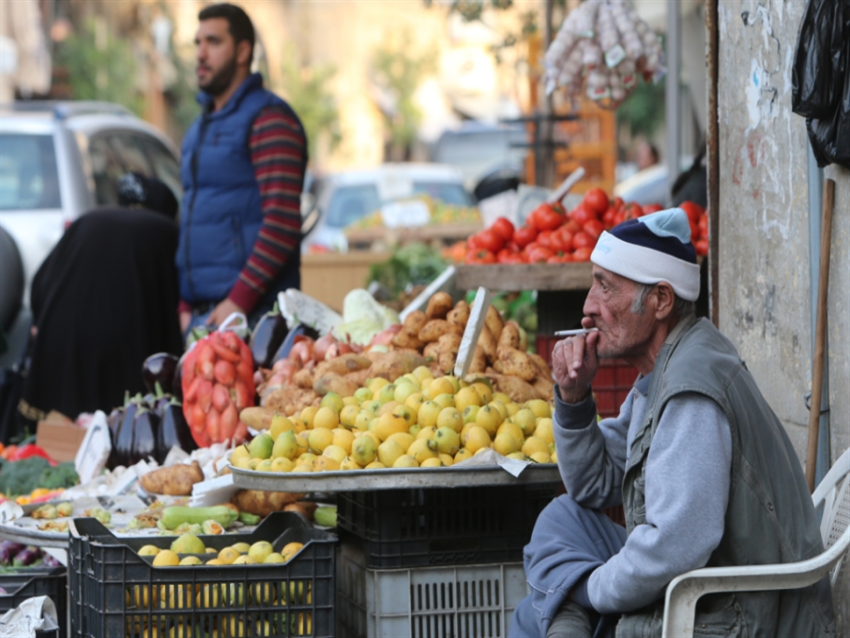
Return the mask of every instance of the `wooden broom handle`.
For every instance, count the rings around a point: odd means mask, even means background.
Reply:
[[[815,488],[815,478],[821,409],[827,323],[829,272],[832,219],[833,215],[835,182],[831,179],[826,179],[824,183],[820,252],[815,340],[812,376],[812,391],[810,405],[808,436],[808,444],[805,471],[807,483],[811,493]]]

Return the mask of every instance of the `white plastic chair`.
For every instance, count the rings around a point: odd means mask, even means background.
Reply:
[[[816,511],[823,506],[821,530],[825,551],[814,558],[794,563],[737,567],[705,568],[691,571],[674,578],[667,587],[663,623],[662,638],[689,638],[693,636],[697,601],[704,595],[718,592],[737,591],[757,591],[801,588],[816,582],[831,571],[830,583],[834,586],[845,554],[850,546],[850,448],[841,456],[817,487],[812,497]]]

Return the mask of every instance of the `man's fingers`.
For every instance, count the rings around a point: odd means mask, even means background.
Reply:
[[[579,336],[571,338],[572,344],[572,360],[568,362],[569,364],[570,374],[571,378],[577,378],[579,369],[581,368],[584,362],[585,341],[583,336]]]

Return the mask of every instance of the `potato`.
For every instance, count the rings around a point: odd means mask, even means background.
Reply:
[[[343,375],[359,370],[368,368],[372,364],[371,360],[364,356],[354,353],[347,353],[336,358],[319,363],[316,367],[314,375],[314,379],[318,379],[328,373]]]
[[[186,496],[191,495],[194,484],[204,480],[204,474],[196,460],[190,465],[177,465],[169,467],[159,468],[141,476],[139,480],[143,488],[149,493],[176,496]]]
[[[461,342],[461,336],[454,333],[447,333],[440,338],[438,342],[439,346],[439,351],[437,357],[437,361],[439,368],[445,372],[449,372],[454,367]]]
[[[276,411],[265,407],[246,407],[239,414],[239,419],[249,427],[256,430],[268,430],[271,426],[271,421]]]
[[[425,343],[430,343],[436,341],[445,334],[451,333],[460,336],[463,330],[443,319],[432,319],[421,329],[418,335],[419,340]]]
[[[349,373],[344,377],[348,380],[358,385],[358,387],[364,387],[366,384],[366,380],[370,378],[370,368],[364,369]]]
[[[514,321],[509,321],[505,323],[498,341],[498,349],[508,348],[519,349],[520,337],[519,325]]]
[[[289,417],[301,412],[304,408],[314,404],[320,403],[321,399],[312,389],[303,389],[292,386],[287,386],[272,391],[263,397],[263,405],[268,408],[285,414]]]
[[[447,320],[454,325],[459,326],[465,329],[469,319],[470,314],[470,310],[469,306],[465,300],[460,300],[451,311],[447,314]]]
[[[299,501],[286,505],[282,511],[293,512],[303,515],[308,521],[313,521],[313,515],[319,504],[312,502]]]
[[[544,359],[540,355],[532,353],[527,353],[539,371],[541,376],[548,380],[552,380],[552,374],[551,369]]]
[[[439,352],[439,342],[433,342],[426,345],[423,351],[423,356],[429,359],[436,360]]]
[[[482,373],[485,371],[487,363],[483,348],[477,344],[469,366],[468,371],[470,373]]]
[[[241,490],[232,497],[231,502],[234,505],[241,511],[264,517],[275,511],[282,511],[286,505],[300,500],[305,495],[301,494],[284,492],[272,492],[256,490]]]
[[[429,301],[425,313],[428,320],[445,318],[454,305],[453,299],[448,293],[442,292],[438,292],[433,295]]]
[[[426,363],[425,359],[417,353],[393,351],[395,352],[383,353],[376,358],[369,370],[369,377],[381,377],[393,382],[401,376],[411,372],[417,367]]]
[[[539,392],[530,384],[517,376],[497,375],[496,384],[497,389],[510,397],[516,404],[521,404],[527,401],[539,398]]]
[[[313,389],[318,395],[323,396],[330,392],[334,392],[338,394],[343,398],[353,396],[355,392],[361,386],[346,377],[331,373],[327,373],[315,382]]]
[[[428,319],[425,314],[425,313],[419,310],[415,310],[408,314],[404,321],[403,326],[404,328],[408,328],[409,330],[418,334],[419,330],[427,323]]]
[[[304,389],[312,389],[315,382],[313,371],[315,370],[306,368],[296,372],[293,378],[293,383],[298,387]]]
[[[488,308],[485,318],[485,324],[488,328],[496,341],[498,342],[504,325],[504,321],[499,312],[494,306],[490,305]]]
[[[538,374],[537,369],[530,357],[525,353],[513,348],[503,348],[498,350],[498,361],[501,365],[503,374],[518,377],[526,381],[532,381]]]
[[[486,325],[483,325],[477,342],[477,346],[483,349],[487,361],[491,363],[497,360],[497,342]]]
[[[425,345],[418,337],[418,329],[414,329],[403,326],[401,330],[393,337],[392,342],[393,346],[400,348],[419,350]]]
[[[537,393],[540,399],[547,401],[551,401],[554,397],[554,382],[549,378],[538,375],[532,383],[533,388]]]

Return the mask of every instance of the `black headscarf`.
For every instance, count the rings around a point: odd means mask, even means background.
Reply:
[[[171,219],[175,219],[178,209],[178,202],[172,191],[164,183],[157,179],[147,177],[139,173],[131,172],[124,175],[118,182],[118,197],[119,205],[123,207],[140,207],[164,214]]]
[[[36,274],[31,295],[33,316],[38,332],[32,343],[31,368],[24,385],[22,408],[31,415],[55,409],[72,418],[82,412],[109,411],[123,402],[125,390],[133,394],[144,391],[140,368],[146,356],[158,352],[181,353],[181,338],[177,314],[179,295],[174,257],[178,241],[178,226],[163,215],[149,210],[126,209],[99,209],[83,215],[72,224]]]

